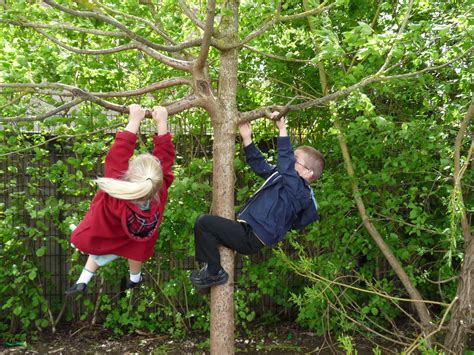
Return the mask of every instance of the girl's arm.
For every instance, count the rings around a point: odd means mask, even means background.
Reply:
[[[174,178],[174,176],[171,168],[175,158],[175,151],[171,135],[168,131],[167,119],[168,113],[165,107],[157,106],[152,110],[152,115],[157,127],[157,134],[154,138],[154,146],[153,155],[159,159],[162,167],[163,175],[163,183],[166,189],[170,186]]]
[[[116,133],[116,138],[105,159],[105,177],[118,179],[122,177],[127,170],[129,161],[133,154],[137,138],[137,133],[141,123],[145,116],[145,110],[135,103],[129,106],[130,115],[129,113],[129,121],[124,131]]]

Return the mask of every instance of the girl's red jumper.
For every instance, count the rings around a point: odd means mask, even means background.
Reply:
[[[72,234],[71,240],[75,247],[87,254],[100,255],[112,254],[138,261],[144,261],[153,255],[155,242],[158,236],[159,226],[162,220],[164,208],[167,200],[168,189],[174,178],[171,168],[175,157],[175,152],[170,133],[162,135],[155,135],[153,155],[157,157],[160,161],[163,172],[163,183],[158,195],[159,199],[153,199],[149,210],[143,211],[133,202],[115,198],[101,190],[96,194],[86,215]],[[134,152],[137,136],[129,131],[125,131],[116,133],[116,138],[105,160],[105,177],[119,179],[127,171],[129,161]],[[140,239],[129,232],[126,221],[127,213],[130,210],[143,217],[149,217],[158,212],[159,219],[151,238]]]

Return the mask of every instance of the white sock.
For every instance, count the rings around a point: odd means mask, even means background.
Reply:
[[[134,275],[131,271],[130,274],[130,279],[131,281],[136,283],[140,282],[141,278],[141,272],[139,272],[135,274]]]
[[[91,272],[85,268],[84,268],[77,282],[75,283],[85,283],[87,284],[95,274],[96,273]]]

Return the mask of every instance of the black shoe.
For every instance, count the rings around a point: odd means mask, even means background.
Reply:
[[[87,288],[87,284],[85,283],[76,283],[64,292],[67,295],[78,293],[85,293]]]
[[[134,288],[141,284],[143,281],[143,273],[140,277],[140,280],[138,282],[134,282],[130,280],[130,277],[127,277],[125,288],[128,289]]]
[[[224,284],[228,281],[228,274],[222,267],[216,275],[211,275],[206,266],[204,269],[191,271],[190,279],[194,286],[197,290],[201,290],[212,286]]]

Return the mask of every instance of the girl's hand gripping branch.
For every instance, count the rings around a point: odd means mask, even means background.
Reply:
[[[136,104],[131,104],[129,107],[129,121],[125,129],[126,130],[132,133],[137,134],[142,120],[145,118],[145,111],[140,105]]]
[[[152,116],[155,121],[156,122],[158,135],[162,135],[167,133],[168,131],[167,119],[168,117],[168,112],[166,108],[162,106],[155,106],[152,111]]]

